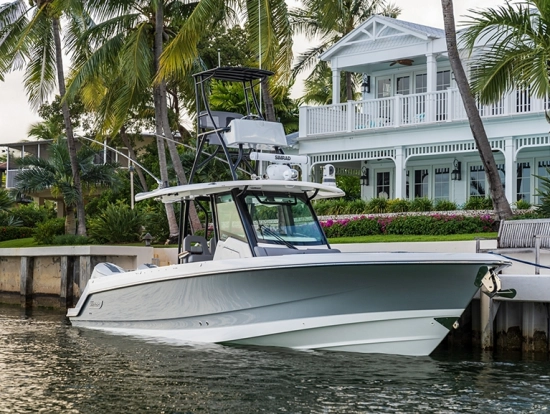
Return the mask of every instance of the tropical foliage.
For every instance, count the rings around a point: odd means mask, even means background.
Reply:
[[[78,45],[78,40],[91,22],[81,1],[30,1],[28,6],[24,0],[14,0],[0,6],[0,81],[7,72],[25,67],[25,84],[30,104],[35,107],[46,101],[57,85],[61,99],[65,97],[65,77],[63,61],[63,54],[71,53],[75,62],[86,59],[88,49],[85,44]],[[78,213],[78,232],[82,235],[86,234],[84,205],[73,130],[68,102],[62,99],[61,104],[70,161],[75,191],[75,206]],[[66,25],[67,30],[62,31],[61,24],[62,20]],[[62,34],[65,41],[65,48],[62,43]]]
[[[481,10],[472,10],[471,14],[465,22],[469,26],[462,32],[462,38],[466,47],[472,52],[477,41],[482,38],[485,47],[473,56],[475,70],[472,73],[472,87],[481,103],[491,103],[500,99],[502,95],[515,89],[528,89],[530,94],[539,97],[546,97],[550,91],[548,64],[550,60],[550,8],[546,0],[525,0],[520,2],[506,2],[502,5]]]
[[[47,190],[51,191],[52,195],[62,198],[66,209],[66,225],[65,230],[67,234],[75,234],[74,214],[79,194],[77,190],[72,172],[68,149],[64,142],[58,142],[50,144],[49,151],[49,158],[41,158],[30,156],[18,159],[18,164],[22,169],[16,177],[15,182],[16,189],[25,195]],[[95,190],[100,187],[116,188],[119,184],[114,173],[116,165],[110,164],[97,164],[93,162],[98,152],[87,146],[83,146],[77,153],[78,167],[81,172],[82,182],[88,194],[92,195]]]

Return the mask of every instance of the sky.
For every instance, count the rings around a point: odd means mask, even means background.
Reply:
[[[4,82],[0,82],[0,144],[18,142],[28,139],[27,132],[31,124],[39,121],[38,115],[29,107],[23,85],[23,75],[20,71],[6,75]],[[438,28],[443,28],[443,21],[440,0],[390,0],[402,9],[399,19]],[[504,0],[454,0],[455,19],[458,25],[469,9],[491,7],[497,5],[504,4]],[[296,39],[294,49],[296,55],[307,48],[309,43],[304,39]],[[294,0],[287,0],[288,4],[292,7],[299,3]],[[0,0],[0,4],[6,3],[6,0]],[[296,85],[295,89],[299,90],[301,85]]]

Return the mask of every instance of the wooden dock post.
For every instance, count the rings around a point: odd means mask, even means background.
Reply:
[[[21,306],[26,308],[28,307],[32,307],[33,297],[33,284],[34,262],[34,257],[22,256],[21,259],[20,284],[20,290]]]
[[[75,260],[74,256],[62,256],[60,260],[61,275],[60,290],[60,306],[66,309],[73,306],[73,299],[74,295],[73,292],[73,288],[75,268]]]
[[[510,301],[506,301],[501,303],[496,319],[496,347],[501,350],[510,351],[522,351],[522,304],[517,302]]]
[[[481,350],[492,350],[494,346],[494,330],[493,328],[495,316],[497,313],[500,302],[494,300],[482,292],[480,292],[481,338]]]
[[[523,352],[548,352],[548,306],[546,303],[534,302],[522,302],[523,310],[523,332]]]

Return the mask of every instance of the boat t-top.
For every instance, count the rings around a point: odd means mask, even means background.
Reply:
[[[72,325],[169,341],[273,346],[300,349],[418,355],[429,355],[451,329],[479,288],[489,295],[513,294],[501,291],[497,273],[511,262],[494,254],[404,253],[344,253],[330,246],[312,206],[312,200],[344,196],[343,191],[336,187],[333,165],[325,165],[322,183],[307,181],[310,164],[307,156],[284,154],[288,146],[283,125],[263,118],[256,92],[272,73],[261,68],[221,67],[194,74],[197,105],[197,141],[196,154],[188,184],[162,188],[136,195],[136,201],[153,198],[165,203],[181,203],[180,233],[177,264],[157,267],[147,263],[130,272],[110,263],[98,264],[75,308],[68,310]],[[246,108],[245,114],[210,110],[208,95],[213,82],[237,82],[243,86]],[[228,179],[212,182],[196,182],[219,157],[228,165]],[[203,233],[193,232],[192,217],[195,211],[204,211]]]

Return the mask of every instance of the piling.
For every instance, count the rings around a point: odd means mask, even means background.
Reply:
[[[33,288],[34,259],[34,257],[26,256],[22,256],[21,259],[20,283],[20,294],[21,306],[27,308],[32,306]]]

